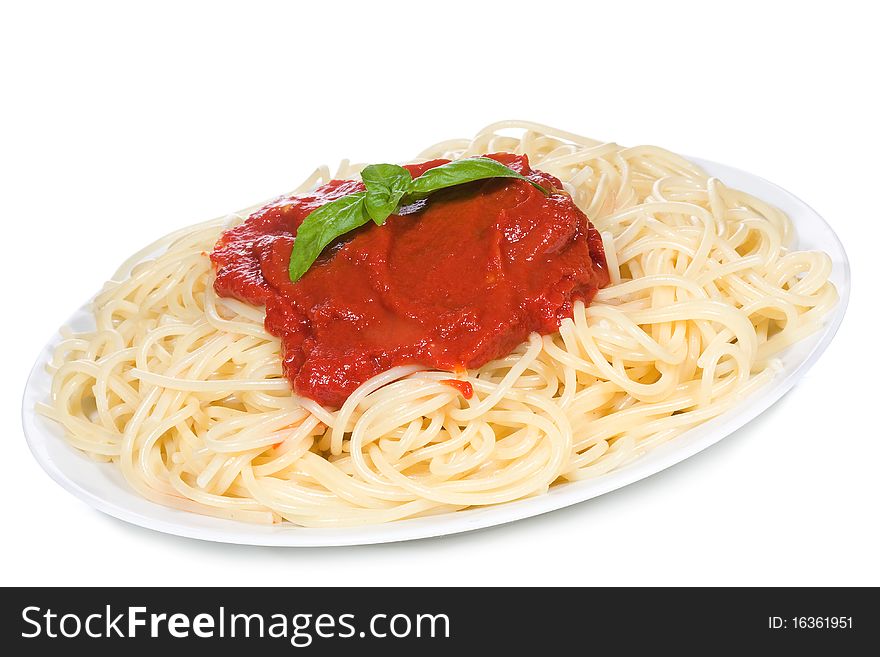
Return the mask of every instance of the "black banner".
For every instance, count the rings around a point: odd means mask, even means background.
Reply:
[[[160,648],[163,654],[190,654],[194,650],[210,650],[212,654],[246,654],[252,648],[262,654],[344,654],[365,649],[385,654],[432,655],[487,647],[520,655],[575,650],[586,653],[593,648],[614,646],[623,651],[645,648],[703,651],[704,655],[739,648],[799,648],[846,650],[880,638],[880,609],[872,589],[540,589],[311,588],[237,589],[39,589],[4,589],[2,608],[3,647],[13,647],[15,655],[36,649],[38,654],[67,648],[84,649],[90,655],[119,654],[128,647]]]

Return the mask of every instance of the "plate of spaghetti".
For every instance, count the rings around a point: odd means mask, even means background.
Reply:
[[[824,351],[842,321],[849,293],[849,266],[844,249],[828,224],[799,199],[761,178],[724,165],[678,155],[655,146],[626,147],[527,122],[507,121],[487,126],[472,139],[441,141],[405,164],[342,164],[335,173],[322,166],[291,193],[230,215],[178,230],[135,253],[47,344],[32,370],[22,403],[25,434],[36,459],[58,483],[96,508],[128,522],[169,533],[224,542],[295,546],[376,543],[462,532],[533,516],[592,498],[656,473],[717,442],[752,419],[785,394]]]

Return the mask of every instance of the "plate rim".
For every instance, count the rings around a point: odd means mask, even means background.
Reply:
[[[39,398],[36,390],[40,380],[48,377],[45,365],[60,337],[58,330],[44,345],[29,373],[22,398],[21,415],[25,439],[32,454],[45,472],[60,486],[95,509],[130,524],[173,535],[222,543],[283,547],[323,547],[388,543],[462,533],[504,524],[540,515],[586,501],[654,475],[714,445],[761,415],[794,387],[825,351],[839,330],[847,310],[851,288],[851,266],[844,246],[831,225],[805,201],[773,182],[741,169],[702,158],[684,156],[711,173],[715,169],[723,180],[726,171],[769,187],[799,206],[827,231],[833,242],[825,251],[839,254],[838,303],[819,331],[806,339],[816,343],[782,379],[768,384],[772,388],[751,395],[717,417],[702,423],[617,469],[593,479],[564,483],[540,495],[497,505],[385,523],[336,528],[306,528],[287,523],[270,526],[253,525],[239,521],[212,518],[170,508],[145,500],[159,514],[170,516],[173,520],[150,516],[86,490],[59,467],[48,450],[47,441],[63,439],[58,428],[47,425],[51,421],[37,415],[33,405]],[[201,527],[191,521],[191,515],[203,523],[222,523],[219,528]],[[90,300],[71,315],[71,319],[89,307]],[[93,461],[95,467],[118,467]],[[792,215],[793,226],[798,230],[798,219]],[[687,443],[683,438],[703,434]],[[65,448],[80,452],[65,442]]]

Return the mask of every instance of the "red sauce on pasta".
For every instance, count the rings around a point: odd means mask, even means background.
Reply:
[[[597,290],[609,281],[600,235],[554,177],[530,168],[527,157],[501,153],[489,156],[552,191],[547,196],[525,181],[508,178],[489,179],[442,190],[388,218],[383,227],[369,223],[330,245],[304,276],[292,284],[287,270],[297,228],[308,214],[325,203],[365,188],[359,181],[334,180],[307,194],[279,198],[222,235],[211,255],[217,270],[216,293],[266,307],[266,329],[283,341],[283,370],[296,393],[336,408],[365,380],[396,365],[413,364],[449,371],[479,367],[510,352],[532,332],[552,333],[571,312],[575,299],[590,303]],[[414,178],[447,160],[407,166]]]

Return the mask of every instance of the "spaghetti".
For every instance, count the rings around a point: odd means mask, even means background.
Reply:
[[[209,515],[266,523],[288,521],[304,527],[376,523],[511,501],[544,492],[556,482],[599,476],[732,407],[774,376],[774,355],[818,328],[837,300],[826,253],[789,250],[795,235],[783,212],[708,175],[682,157],[653,146],[621,147],[531,123],[505,122],[488,126],[473,139],[442,142],[422,152],[418,159],[457,158],[491,152],[527,153],[532,166],[557,177],[602,235],[611,281],[587,308],[579,301],[554,335],[533,335],[510,354],[466,373],[424,370],[412,365],[393,367],[362,384],[337,411],[293,394],[281,370],[279,340],[265,332],[263,309],[216,295],[209,253],[224,230],[244,220],[255,208],[171,234],[132,257],[94,299],[95,330],[80,335],[66,330],[50,365],[53,374],[52,399],[38,410],[62,424],[70,443],[97,459],[117,462],[130,486],[156,503]],[[298,189],[303,192],[331,180],[329,169],[321,167]],[[451,377],[469,383],[474,393],[468,400],[447,382]],[[335,178],[353,178],[361,168],[344,162]]]

